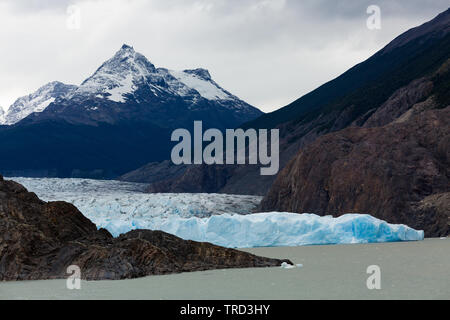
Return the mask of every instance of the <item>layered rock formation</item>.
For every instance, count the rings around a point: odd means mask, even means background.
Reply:
[[[319,214],[331,214],[337,216],[350,212],[367,213],[391,223],[404,223],[416,229],[424,230],[427,237],[449,235],[450,228],[450,106],[443,109],[425,110],[436,106],[431,99],[417,104],[394,122],[382,127],[366,128],[350,128],[321,137],[300,152],[279,175],[271,189],[261,203],[261,211],[313,212]]]
[[[264,267],[279,266],[288,261],[259,257],[246,253],[209,244],[183,240],[177,237],[158,231],[138,230],[114,238],[104,229],[97,230],[96,226],[72,205],[64,202],[43,202],[33,193],[28,192],[24,187],[14,181],[5,181],[0,175],[0,281],[67,278],[66,269],[71,265],[80,266],[82,279],[92,280],[133,278],[154,275],[224,268]]]

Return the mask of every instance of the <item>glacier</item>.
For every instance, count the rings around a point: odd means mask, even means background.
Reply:
[[[73,204],[87,217],[102,228],[104,221],[116,220],[126,224],[132,220],[147,220],[159,217],[160,218],[169,219],[177,216],[186,218],[195,217],[206,217],[228,213],[247,214],[253,211],[261,201],[262,197],[256,196],[217,194],[149,194],[144,192],[147,184],[106,180],[45,178],[4,178],[16,181],[23,185],[30,191],[36,193],[38,197],[45,201],[65,201]]]
[[[261,201],[261,197],[217,194],[147,194],[143,192],[145,184],[111,181],[80,179],[17,178],[7,178],[17,181],[46,201],[62,200],[72,203],[99,228],[105,228],[115,236],[136,229],[160,230],[177,236],[184,239],[212,243],[226,247],[234,248],[342,244],[373,243],[403,241],[419,241],[424,239],[424,232],[413,229],[405,225],[394,225],[373,217],[367,214],[348,214],[335,218],[328,216],[324,217],[309,213],[301,214],[283,212],[251,213]]]

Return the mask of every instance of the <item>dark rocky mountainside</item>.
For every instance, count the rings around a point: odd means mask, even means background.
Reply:
[[[323,136],[301,151],[282,171],[261,204],[261,211],[312,212],[323,215],[331,214],[335,216],[353,212],[367,213],[391,223],[402,223],[414,228],[424,230],[427,237],[436,237],[450,235],[450,108],[427,110],[436,106],[434,102],[428,100],[417,105],[395,121],[385,126],[370,128],[350,128]]]
[[[114,238],[104,229],[97,230],[96,226],[72,205],[64,202],[43,202],[33,193],[28,192],[24,187],[14,181],[5,181],[0,175],[0,281],[5,281],[67,278],[66,269],[71,265],[80,266],[82,279],[94,280],[135,278],[144,276],[225,268],[268,267],[279,266],[289,260],[281,260],[259,257],[246,253],[209,244],[183,240],[163,232],[144,230],[136,230]]]
[[[186,166],[178,165],[174,165],[170,160],[166,160],[161,162],[154,162],[127,173],[118,178],[119,180],[131,182],[144,183],[153,183],[166,180],[167,179],[175,179],[181,176],[186,170]]]
[[[289,124],[286,129],[293,129],[312,122],[320,126],[319,132],[340,130],[354,122],[361,123],[368,119],[395,91],[408,85],[415,80],[433,73],[449,58],[450,50],[450,8],[423,25],[411,29],[399,36],[382,49],[365,61],[353,67],[340,76],[302,97],[285,107],[262,116],[242,126],[245,127],[268,128],[278,127],[282,124]],[[303,128],[309,131],[315,127]]]
[[[424,101],[433,96],[437,108],[442,108],[450,104],[450,78],[448,70],[450,55],[450,8],[427,23],[401,35],[373,56],[352,68],[337,78],[329,82],[285,107],[243,125],[243,128],[280,128],[280,168],[284,167],[298,152],[323,135],[350,127],[373,127],[385,125],[393,121],[418,103]],[[202,178],[209,174],[196,168],[189,169],[184,178],[186,185],[191,185],[196,181],[205,181],[205,187],[196,187],[208,192],[265,195],[270,188],[276,177],[272,176],[260,177],[259,166],[216,166],[216,176],[228,177],[222,184],[211,183]],[[170,186],[179,187],[173,178],[168,177],[166,182],[161,181],[150,187],[150,191],[172,191]],[[192,183],[186,183],[189,176]],[[220,169],[226,172],[219,175]]]
[[[151,183],[147,189],[147,192],[152,193],[210,193],[215,191],[213,190],[219,190],[225,186],[233,171],[233,167],[224,166],[204,165],[187,165],[179,166],[182,171],[178,176],[171,176],[168,178]]]

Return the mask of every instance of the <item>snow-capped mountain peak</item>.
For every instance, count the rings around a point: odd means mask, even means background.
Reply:
[[[118,52],[110,59],[103,63],[93,76],[100,76],[105,74],[126,73],[131,73],[136,76],[146,76],[152,73],[156,70],[155,66],[143,55],[135,51],[133,47],[124,44]]]
[[[145,80],[145,78],[156,71],[155,66],[144,56],[136,51],[130,46],[124,44],[118,52],[110,59],[105,62],[98,68],[94,74],[83,82],[76,93],[85,94],[94,94],[98,98],[105,97],[113,101],[122,103],[126,102],[125,95],[130,94]]]
[[[41,87],[35,92],[26,96],[19,98],[10,106],[8,110],[3,116],[0,113],[0,124],[9,125],[15,124],[32,113],[38,113],[43,111],[55,100],[68,97],[78,86],[68,85],[57,81],[53,81]]]
[[[196,69],[180,71],[175,71],[164,68],[157,68],[143,55],[135,51],[133,47],[124,44],[116,54],[110,59],[105,62],[98,68],[94,74],[83,82],[75,94],[87,95],[99,98],[105,98],[112,101],[120,103],[126,103],[127,99],[132,98],[136,90],[145,86],[156,96],[175,95],[184,98],[188,97],[191,101],[197,101],[202,98],[209,100],[238,100],[237,98],[226,91],[213,81],[208,70],[200,68]]]

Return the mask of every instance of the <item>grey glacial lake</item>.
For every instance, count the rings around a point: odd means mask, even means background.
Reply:
[[[287,258],[303,266],[290,269],[277,268],[220,270],[159,276],[152,276],[138,279],[115,281],[82,282],[81,290],[67,290],[65,280],[56,280],[13,282],[0,282],[0,299],[183,299],[322,299],[450,299],[450,238],[443,239],[428,239],[424,241],[395,243],[292,247],[274,248],[257,248],[244,250],[260,255],[279,258]],[[378,265],[381,271],[381,290],[369,290],[366,284],[367,278],[371,275],[366,272],[369,265]]]

